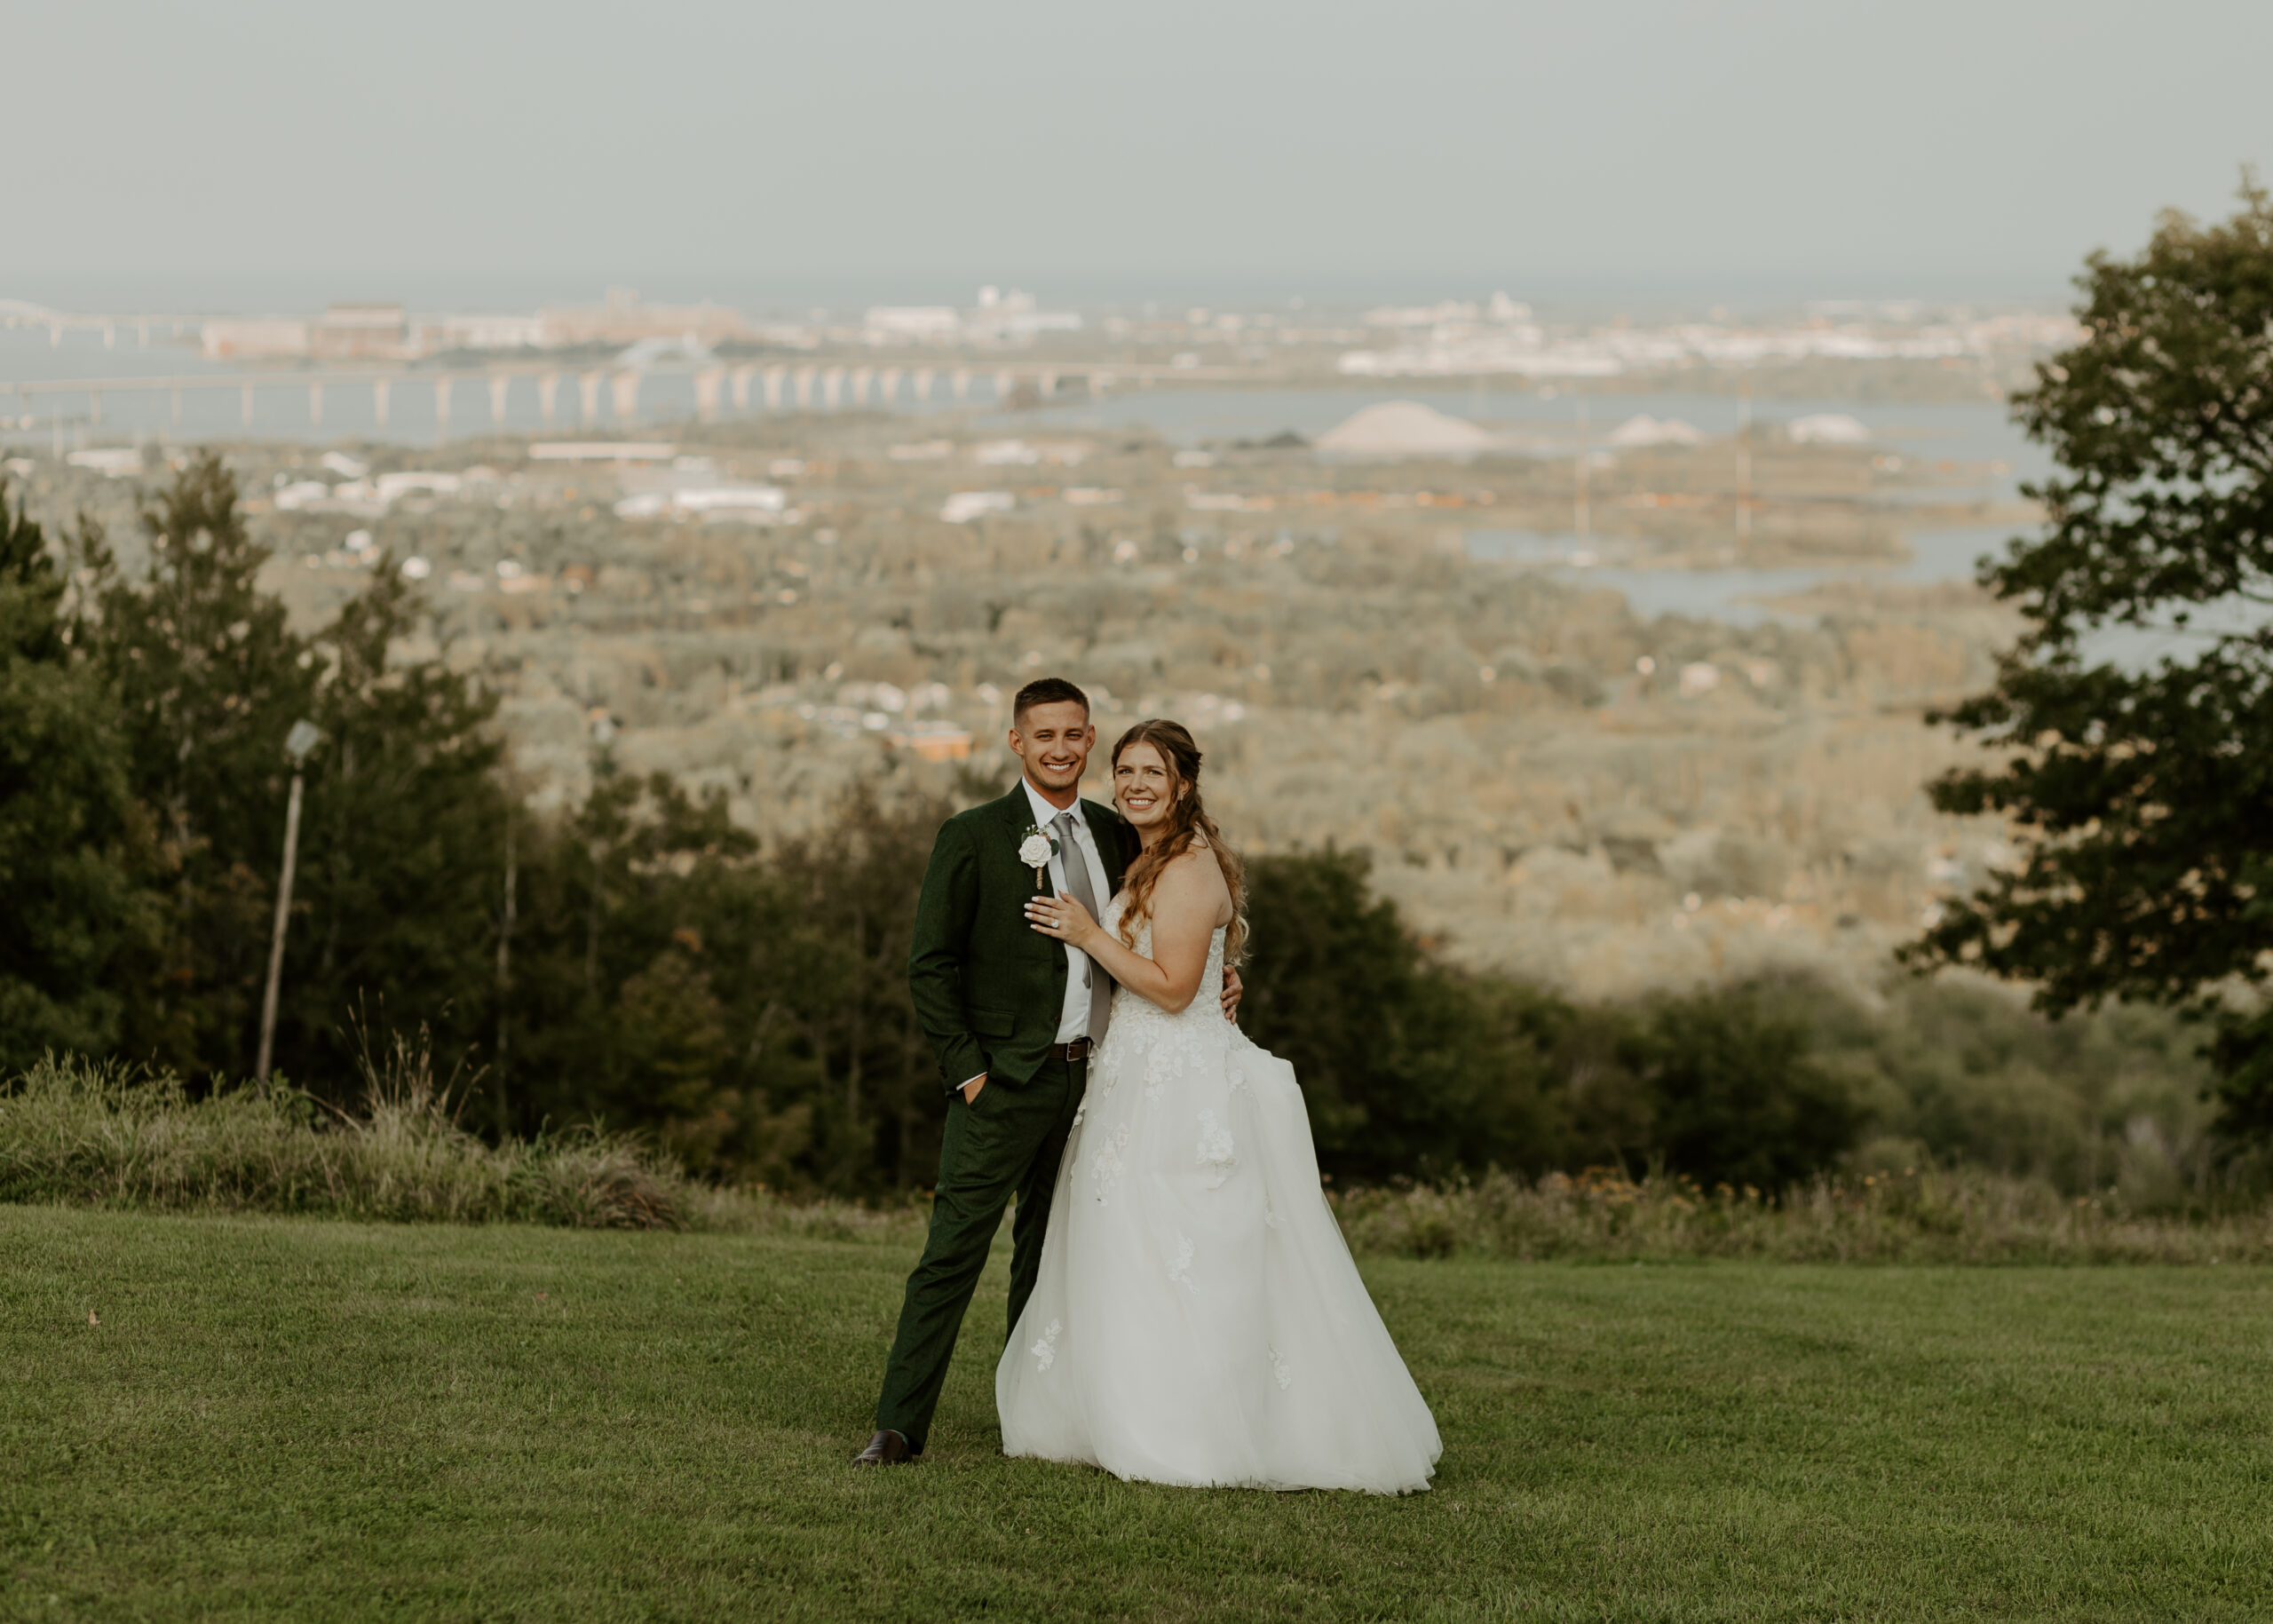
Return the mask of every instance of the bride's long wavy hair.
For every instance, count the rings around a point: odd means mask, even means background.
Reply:
[[[1118,798],[1117,767],[1123,754],[1136,744],[1149,743],[1157,749],[1168,768],[1170,801],[1167,833],[1137,858],[1126,872],[1123,883],[1129,899],[1118,927],[1121,941],[1133,949],[1138,925],[1149,915],[1152,891],[1164,867],[1200,842],[1214,854],[1229,891],[1233,913],[1226,935],[1225,958],[1228,964],[1239,962],[1247,934],[1243,863],[1224,839],[1204,807],[1200,783],[1202,755],[1190,732],[1178,722],[1149,718],[1132,726],[1118,741],[1111,752]]]

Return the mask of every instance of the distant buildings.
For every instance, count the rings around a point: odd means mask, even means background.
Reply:
[[[668,346],[700,360],[722,343],[762,344],[777,348],[813,349],[825,340],[887,349],[936,347],[1016,348],[1031,345],[1042,334],[1080,332],[1085,321],[1077,312],[1043,310],[1031,294],[982,288],[973,306],[879,305],[867,310],[858,329],[825,328],[812,323],[754,324],[738,310],[717,304],[647,305],[631,289],[610,289],[599,305],[549,306],[531,314],[416,314],[392,302],[334,303],[320,319],[284,316],[218,317],[202,323],[202,348],[208,360],[405,361],[451,352],[538,351],[602,346],[655,351]]]
[[[1546,379],[1610,377],[1634,371],[1691,367],[1740,367],[1804,360],[1945,360],[2053,349],[2076,342],[2079,329],[2065,316],[2029,314],[1919,323],[1916,305],[1817,306],[1808,321],[1794,327],[1746,328],[1718,322],[1688,322],[1654,328],[1614,325],[1586,331],[1551,334],[1532,321],[1529,307],[1497,294],[1486,309],[1450,300],[1430,306],[1384,307],[1367,313],[1366,323],[1388,337],[1390,343],[1345,351],[1336,363],[1343,376],[1366,377],[1510,375]],[[1833,313],[1856,319],[1834,322]]]
[[[863,329],[867,342],[879,346],[907,345],[952,345],[961,335],[961,321],[955,310],[948,305],[924,306],[875,306],[867,311]]]
[[[334,304],[310,329],[309,353],[321,360],[402,360],[417,351],[403,307],[399,304],[370,303]]]
[[[733,521],[765,525],[780,522],[787,511],[786,493],[779,487],[745,484],[725,485],[685,485],[674,488],[638,492],[614,503],[614,511],[620,519],[644,519],[665,517],[699,518],[708,521]]]
[[[538,347],[566,347],[585,345],[628,345],[649,339],[681,341],[708,348],[725,342],[751,338],[755,334],[740,311],[709,303],[684,306],[643,305],[635,290],[611,288],[603,305],[587,307],[547,307],[538,314]]]
[[[1078,312],[1041,310],[1034,296],[1014,289],[1006,293],[991,286],[979,289],[976,307],[961,311],[944,305],[871,307],[865,314],[862,329],[864,342],[876,347],[971,345],[980,347],[1018,346],[1031,343],[1042,333],[1081,331],[1085,322]]]
[[[208,359],[313,359],[322,360],[397,360],[413,359],[425,352],[421,336],[414,333],[400,304],[335,303],[313,321],[285,317],[219,318],[203,323],[201,349]]]
[[[970,757],[973,735],[967,730],[944,720],[915,721],[901,730],[888,733],[888,741],[896,747],[908,749],[923,760],[934,762],[963,761]]]
[[[413,317],[398,303],[335,303],[318,319],[273,316],[209,319],[202,329],[202,350],[210,360],[412,360],[450,351],[543,350],[586,345],[632,345],[645,342],[701,348],[754,335],[741,313],[721,305],[645,305],[628,289],[611,289],[605,304],[591,307],[553,307],[528,315],[484,313]]]
[[[541,315],[479,314],[446,317],[442,323],[443,348],[463,350],[502,350],[545,347],[547,341],[544,320]]]
[[[948,496],[940,511],[939,518],[947,523],[966,524],[991,513],[1010,511],[1016,506],[1012,492],[974,490],[955,492]]]
[[[94,470],[111,479],[122,479],[138,476],[143,471],[141,451],[134,448],[100,448],[73,452],[66,458],[69,465]]]
[[[304,320],[274,317],[218,319],[204,322],[202,337],[202,352],[208,360],[239,359],[275,359],[305,357],[311,353],[311,323]]]

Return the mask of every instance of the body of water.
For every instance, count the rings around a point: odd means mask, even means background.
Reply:
[[[1777,568],[1641,568],[1588,562],[1604,544],[1602,538],[1514,531],[1473,530],[1467,536],[1468,555],[1475,561],[1540,571],[1569,584],[1617,590],[1641,620],[1673,614],[1746,627],[1769,622],[1810,626],[1821,618],[1817,613],[1782,606],[1778,602],[1829,584],[1880,587],[1972,581],[1983,558],[2002,554],[2014,539],[2033,535],[2029,526],[1999,526],[1918,530],[1905,535],[1913,556],[1902,563]],[[2190,662],[2221,635],[2253,633],[2273,622],[2273,609],[2230,597],[2197,608],[2187,626],[2105,627],[2081,638],[2079,648],[2087,664],[2106,662],[2128,670],[2142,670],[2167,659]]]
[[[194,324],[147,328],[0,329],[0,434],[20,444],[61,441],[67,448],[164,438],[178,441],[264,438],[327,443],[373,440],[417,445],[492,432],[492,399],[482,379],[464,376],[449,387],[446,423],[432,372],[408,369],[392,379],[384,424],[369,382],[334,382],[324,387],[319,424],[309,391],[319,373],[206,360]],[[912,378],[904,376],[890,409],[909,416],[968,416],[985,432],[1109,432],[1145,426],[1178,446],[1264,439],[1288,430],[1311,440],[1368,405],[1408,399],[1499,430],[1540,455],[1569,455],[1583,443],[1604,449],[1610,431],[1637,414],[1686,422],[1710,438],[1734,433],[1740,408],[1732,397],[1670,393],[1588,394],[1499,381],[1466,385],[1388,381],[1300,388],[1134,387],[1094,399],[1082,392],[1030,411],[1002,412],[986,357],[946,355],[936,367],[929,400],[914,400]],[[1756,401],[1754,420],[1761,425],[1823,412],[1857,416],[1890,453],[1920,458],[2005,466],[1977,490],[1936,489],[1935,499],[2011,496],[2018,482],[2049,467],[2041,454],[2022,439],[2000,402],[1857,407],[1851,400]],[[577,375],[613,368],[590,359],[561,365],[554,430],[622,430],[688,421],[696,412],[692,373],[645,373],[632,413],[618,416],[613,388],[603,382],[591,421],[584,422]],[[97,412],[84,395],[20,397],[13,385],[60,379],[214,378],[257,375],[248,428],[242,392],[229,387],[186,388],[177,401],[164,392],[105,392]],[[535,378],[521,376],[508,384],[495,426],[515,434],[544,429]],[[949,400],[946,373],[962,363],[972,371],[969,402]],[[763,412],[755,386],[749,416]]]
[[[161,439],[184,442],[262,438],[322,444],[372,440],[424,446],[492,432],[492,398],[479,378],[455,382],[445,423],[432,374],[409,370],[394,377],[383,424],[368,382],[326,386],[321,424],[313,419],[309,372],[269,372],[254,391],[249,430],[240,390],[218,387],[182,391],[178,408],[165,392],[107,392],[96,421],[84,398],[31,396],[32,428],[20,426],[27,404],[12,385],[65,378],[220,377],[255,371],[241,363],[205,360],[193,324],[139,329],[0,329],[0,442],[71,449]],[[1311,440],[1371,404],[1407,400],[1493,428],[1547,456],[1569,456],[1582,444],[1605,448],[1610,431],[1635,415],[1685,422],[1712,439],[1736,432],[1740,405],[1731,396],[1652,392],[1583,394],[1500,379],[1463,384],[1389,380],[1295,388],[1204,386],[1134,389],[1003,412],[984,359],[970,357],[972,399],[961,406],[946,399],[953,356],[943,358],[928,401],[915,401],[907,378],[891,408],[911,418],[958,419],[973,433],[1107,433],[1144,427],[1181,447],[1263,440],[1287,430]],[[1656,570],[1572,560],[1604,548],[1600,538],[1485,530],[1469,532],[1469,554],[1479,562],[1541,569],[1565,580],[1618,590],[1641,616],[1678,614],[1742,625],[1811,620],[1772,603],[1832,582],[1890,585],[1970,580],[1982,556],[2002,550],[2018,527],[1907,530],[1910,559],[1899,564],[1772,569]],[[1828,399],[1755,400],[1752,421],[1762,426],[1821,412],[1856,416],[1886,453],[1979,468],[1977,485],[1887,493],[1886,502],[2014,499],[2021,482],[2049,473],[2049,457],[2021,436],[2002,402],[1869,403]],[[594,420],[583,422],[577,374],[611,368],[588,360],[561,366],[554,432],[617,432],[692,420],[697,408],[691,373],[644,375],[633,414],[621,418],[604,380]],[[2262,624],[2264,611],[2241,604],[2213,606],[2190,631],[2111,630],[2094,642],[2094,652],[2131,666],[2198,648],[2210,631]],[[543,429],[535,378],[520,376],[504,392],[500,429],[522,435]]]
[[[1635,614],[1645,618],[1674,614],[1746,626],[1771,621],[1810,624],[1817,616],[1777,606],[1775,602],[1833,582],[1872,586],[1970,581],[1982,557],[2000,552],[2024,527],[2002,526],[1915,531],[1905,536],[1913,556],[1901,563],[1765,568],[1642,568],[1593,562],[1604,544],[1603,538],[1489,529],[1468,532],[1467,549],[1472,560],[1541,570],[1572,584],[1612,589],[1622,593]]]
[[[1071,432],[1150,428],[1178,446],[1260,440],[1288,430],[1311,440],[1366,407],[1392,400],[1412,400],[1513,435],[1543,455],[1571,455],[1582,443],[1605,450],[1610,432],[1637,415],[1686,423],[1710,439],[1734,435],[1738,426],[1740,402],[1729,396],[1655,392],[1572,394],[1565,391],[1496,382],[1482,388],[1419,382],[1402,387],[1393,380],[1303,388],[1157,388],[1054,405],[1016,415],[1017,423]],[[1850,400],[1755,400],[1752,417],[1756,429],[1811,415],[1835,414],[1858,418],[1884,451],[1918,460],[1985,465],[1977,487],[1939,487],[1915,500],[2007,500],[2017,496],[2019,483],[2050,472],[2049,457],[2023,437],[2002,401],[1857,404]]]

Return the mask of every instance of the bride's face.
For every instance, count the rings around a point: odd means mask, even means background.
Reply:
[[[1171,772],[1159,749],[1149,742],[1140,741],[1123,750],[1114,763],[1114,791],[1116,802],[1124,817],[1141,832],[1167,821],[1172,810],[1174,788]]]

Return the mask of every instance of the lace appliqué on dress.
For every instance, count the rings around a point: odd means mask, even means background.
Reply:
[[[1176,1070],[1180,1058],[1179,1046],[1163,1039],[1157,1039],[1146,1063],[1143,1092],[1146,1101],[1157,1099],[1168,1079]]]
[[[1218,1184],[1238,1163],[1233,1139],[1229,1129],[1220,1125],[1214,1111],[1201,1111],[1198,1118],[1200,1135],[1197,1146],[1197,1160],[1202,1168],[1214,1171]]]
[[[1119,1151],[1127,1145],[1129,1137],[1129,1127],[1125,1121],[1091,1158],[1090,1170],[1099,1204],[1105,1203],[1112,1190],[1127,1169]]]
[[[1063,1329],[1062,1321],[1053,1319],[1030,1350],[1036,1360],[1038,1370],[1046,1371],[1049,1369],[1056,1359],[1056,1343]]]
[[[1277,1384],[1281,1390],[1287,1390],[1291,1385],[1291,1370],[1273,1345],[1266,1350]]]
[[[1191,1285],[1191,1268],[1195,1257],[1195,1245],[1190,1237],[1179,1234],[1176,1256],[1167,1269],[1168,1277],[1172,1283],[1187,1287]]]

